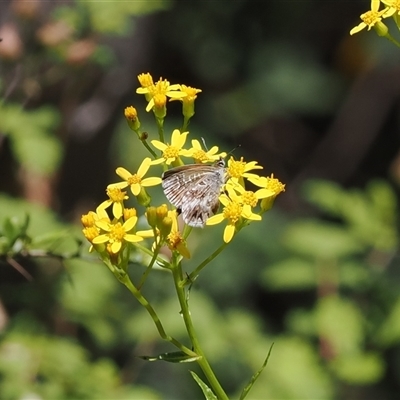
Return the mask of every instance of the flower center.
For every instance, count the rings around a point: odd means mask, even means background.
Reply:
[[[112,201],[115,202],[122,202],[125,198],[126,200],[126,192],[121,191],[121,189],[117,188],[107,188],[107,194]]]
[[[141,182],[141,178],[138,174],[134,174],[130,176],[127,181],[129,185],[136,184],[140,184]]]
[[[243,203],[251,206],[252,207],[256,207],[258,200],[254,192],[250,191],[245,191],[242,195],[242,199]]]
[[[92,243],[93,239],[99,235],[99,231],[97,227],[93,226],[89,227],[87,227],[83,229],[83,233],[84,235],[88,240],[88,241]]]
[[[271,177],[268,177],[266,178],[267,182],[265,186],[266,189],[273,191],[276,195],[282,192],[283,191],[285,191],[285,185],[283,184],[277,179],[273,177],[273,174],[271,174]]]
[[[177,158],[179,155],[179,150],[176,146],[172,146],[170,145],[164,150],[163,155],[164,159],[166,159]]]
[[[207,153],[202,150],[196,150],[193,154],[192,158],[193,157],[196,160],[201,162],[206,161],[208,161]]]
[[[374,25],[375,23],[381,20],[379,12],[370,10],[360,16],[361,20],[367,25],[370,26]]]
[[[183,240],[181,236],[179,231],[172,231],[168,236],[168,241],[170,249],[174,249],[173,250],[177,249],[177,247]]]
[[[118,224],[113,225],[108,234],[110,243],[111,242],[120,242],[123,240],[126,233],[124,228],[122,224],[120,223],[116,223]]]
[[[234,202],[231,202],[224,208],[223,213],[224,218],[229,220],[231,224],[236,224],[240,217],[243,209],[243,206],[238,203]]]
[[[245,169],[246,163],[244,162],[242,156],[240,160],[232,160],[229,165],[228,171],[230,176],[233,177],[238,178],[242,177],[245,171]]]

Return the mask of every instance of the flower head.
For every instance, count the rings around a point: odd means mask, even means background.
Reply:
[[[123,215],[123,207],[124,209],[123,201],[129,199],[125,191],[121,191],[120,187],[107,187],[106,192],[109,197],[109,199],[105,201],[98,206],[98,209],[105,209],[112,205],[112,209],[114,217],[118,219]]]
[[[352,35],[359,32],[368,26],[368,30],[377,25],[378,30],[383,31],[387,31],[387,27],[381,22],[382,18],[390,16],[386,14],[387,9],[379,11],[380,4],[380,0],[371,0],[371,10],[368,11],[360,15],[362,21],[359,25],[355,27],[350,31],[350,35]]]
[[[123,223],[119,222],[112,223],[103,221],[97,221],[96,226],[105,232],[94,238],[93,241],[94,244],[99,244],[103,243],[108,245],[109,250],[114,254],[118,253],[121,250],[122,246],[125,242],[129,242],[134,243],[144,239],[140,236],[135,234],[131,234],[128,232],[132,231],[135,226],[137,221],[137,217],[133,216]]]
[[[236,182],[243,178],[257,177],[259,175],[247,172],[256,169],[263,169],[263,167],[256,164],[259,162],[255,161],[248,162],[243,161],[243,157],[240,158],[240,160],[235,160],[232,156],[228,161],[228,166],[227,168],[228,176]]]
[[[154,84],[149,83],[151,82],[149,78],[150,74],[146,74],[149,75],[144,77],[139,75],[138,79],[142,86],[135,91],[140,94],[144,94],[149,102],[146,108],[146,111],[150,111],[155,105],[154,98],[156,96],[162,95],[171,98],[179,99],[187,96],[187,94],[180,91],[180,85],[178,84],[171,85],[170,82],[161,78]]]
[[[179,230],[176,210],[168,211],[168,216],[172,221],[172,225],[171,230],[167,238],[167,244],[170,250],[174,251],[178,251],[183,257],[189,259],[191,256],[185,240]]]
[[[195,100],[197,97],[197,93],[199,93],[202,91],[199,89],[193,88],[189,86],[183,85],[179,85],[180,91],[185,94],[185,96],[180,98],[171,98],[170,101],[176,100],[180,100],[182,103],[183,107],[182,112],[184,116],[188,119],[190,119],[195,113],[194,108],[194,104]]]
[[[117,175],[123,179],[123,182],[116,183],[108,185],[108,188],[113,189],[123,189],[129,186],[133,195],[138,196],[140,192],[142,187],[146,187],[153,186],[157,185],[161,183],[161,177],[155,177],[143,178],[152,164],[151,158],[147,157],[142,162],[135,174],[130,173],[129,171],[122,167],[118,167],[116,170]]]
[[[244,206],[237,198],[231,199],[225,194],[220,195],[220,200],[224,207],[222,213],[217,214],[211,217],[206,221],[206,225],[214,225],[220,223],[224,220],[227,220],[227,224],[224,230],[223,239],[226,244],[231,241],[235,233],[236,227],[239,222],[243,218],[250,220],[261,220],[261,216],[253,213],[246,208]]]
[[[193,147],[187,150],[187,157],[194,157],[195,162],[202,163],[213,162],[226,157],[226,152],[218,153],[219,148],[217,146],[213,146],[211,149],[206,151],[202,149],[200,142],[195,139],[191,141]]]
[[[174,161],[178,159],[181,155],[187,157],[187,150],[183,149],[183,147],[186,141],[187,136],[189,132],[185,132],[181,133],[178,129],[175,129],[171,136],[171,144],[166,144],[157,140],[151,140],[152,145],[163,152],[162,158],[157,160],[153,161],[153,165],[154,163],[165,162],[168,166]]]

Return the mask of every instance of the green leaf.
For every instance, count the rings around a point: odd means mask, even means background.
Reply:
[[[284,237],[285,245],[290,249],[296,253],[314,257],[322,260],[331,259],[335,260],[340,257],[352,255],[361,251],[364,249],[363,244],[352,235],[348,230],[337,225],[326,223],[322,223],[311,220],[303,220],[294,224],[289,228]]]
[[[13,139],[13,149],[18,161],[28,169],[41,174],[50,174],[56,170],[61,160],[62,150],[60,142],[54,136],[36,135],[16,135]]]
[[[262,280],[266,287],[273,290],[302,290],[315,287],[316,283],[316,270],[315,263],[297,258],[292,257],[269,266],[262,272]]]
[[[254,374],[248,384],[243,388],[240,398],[240,400],[243,400],[247,395],[250,390],[266,366],[268,362],[274,343],[272,343],[267,356],[263,364],[259,370]]]
[[[199,378],[197,374],[196,374],[192,371],[190,371],[191,374],[194,379],[198,384],[202,390],[204,395],[207,400],[218,400],[217,398],[210,388]]]
[[[344,354],[333,361],[332,366],[339,378],[350,384],[366,385],[376,383],[381,379],[385,369],[385,363],[380,355],[370,352],[372,353],[364,353],[354,354],[352,353]]]
[[[177,351],[179,352],[175,352],[163,353],[156,356],[137,356],[140,358],[147,361],[163,361],[175,363],[179,363],[194,362],[201,358],[201,356],[190,356],[185,353],[181,351]]]

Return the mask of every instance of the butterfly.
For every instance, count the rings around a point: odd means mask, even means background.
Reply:
[[[222,187],[226,181],[226,176],[225,161],[221,158],[212,165],[198,164],[193,164],[185,165],[173,168],[164,172],[162,176],[162,185],[165,195],[171,204],[177,208],[178,213],[182,215],[184,222],[188,225],[194,227],[204,227],[208,218],[217,212],[219,205],[219,197]]]

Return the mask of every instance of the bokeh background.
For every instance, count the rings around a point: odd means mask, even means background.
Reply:
[[[236,396],[263,362],[272,342],[274,346],[269,363],[250,393],[248,399],[396,399],[400,390],[400,285],[398,246],[398,211],[400,174],[399,141],[400,50],[371,30],[350,37],[349,30],[359,23],[359,15],[370,8],[369,1],[256,1],[252,0],[218,1],[66,1],[16,0],[0,2],[0,328],[0,398],[7,399],[199,399],[203,396],[187,370],[198,370],[195,364],[148,363],[136,357],[172,350],[160,340],[149,317],[100,262],[88,254],[80,230],[80,216],[104,200],[106,184],[116,181],[115,168],[121,165],[134,171],[146,153],[122,116],[125,106],[134,105],[150,136],[157,134],[151,115],[144,112],[145,99],[136,94],[137,75],[143,72],[201,89],[190,129],[191,137],[204,137],[209,147],[216,144],[226,152],[236,147],[235,156],[260,162],[266,175],[274,173],[287,187],[261,222],[250,225],[202,274],[191,291],[192,314],[201,340],[219,379],[230,395]],[[169,276],[156,272],[146,290],[172,336],[185,338]],[[221,242],[221,230],[208,228],[192,235],[193,258],[184,265],[188,272]],[[168,104],[167,135],[182,122],[179,102]],[[131,272],[139,276],[143,269],[136,265]],[[31,249],[17,248],[21,241]]]

